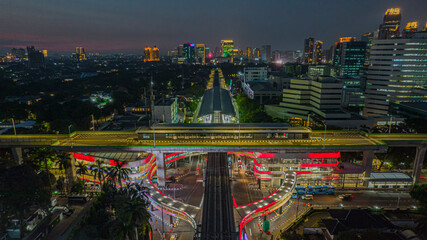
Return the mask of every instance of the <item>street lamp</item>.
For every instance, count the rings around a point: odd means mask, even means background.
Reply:
[[[14,131],[14,135],[17,135],[16,130],[14,119],[13,117],[12,119],[12,123]]]

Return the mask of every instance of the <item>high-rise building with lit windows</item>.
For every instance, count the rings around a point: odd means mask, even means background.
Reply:
[[[414,33],[411,39],[397,39],[373,40],[367,77],[367,82],[365,94],[365,101],[364,116],[382,116],[390,114],[390,108],[399,104],[408,103],[427,102],[427,32]]]
[[[312,64],[313,62],[313,57],[314,39],[312,38],[307,38],[309,39],[305,39],[304,46],[304,58],[303,63],[306,64]]]
[[[193,62],[195,61],[196,53],[195,48],[195,44],[193,43],[186,43],[184,44],[183,45],[183,53],[184,59],[185,57],[188,62]]]
[[[379,32],[378,39],[388,39],[395,38],[399,37],[400,33],[399,29],[401,20],[401,17],[400,8],[391,8],[386,10],[386,12],[383,19],[383,23],[379,26]]]
[[[263,45],[261,49],[261,57],[263,61],[269,61],[271,60],[271,56],[272,52],[271,49],[271,45]]]
[[[355,37],[350,41],[343,41],[340,38],[340,43],[338,43],[335,49],[334,57],[333,61],[333,65],[339,69],[338,75],[342,76],[357,76],[361,75],[361,70],[364,66],[366,54],[366,50],[367,44],[366,42],[358,41],[354,41]]]
[[[205,64],[206,55],[205,48],[205,44],[196,44],[196,52],[197,62],[201,64]]]
[[[252,48],[251,47],[247,47],[246,54],[247,58],[250,59],[252,58]]]
[[[158,49],[155,45],[152,50],[151,59],[151,61],[160,61],[159,47]]]
[[[73,52],[73,56],[74,58],[77,62],[81,62],[85,60],[86,60],[86,56],[85,51],[83,47],[76,47],[76,50],[74,54]]]
[[[259,60],[261,56],[261,53],[259,48],[254,48],[253,51],[253,58],[256,58],[256,60]]]
[[[314,60],[314,64],[317,65],[322,64],[322,50],[323,42],[321,41],[316,41],[315,44]]]
[[[408,22],[404,29],[403,28],[402,34],[402,38],[407,38],[411,37],[414,33],[418,31],[418,22],[414,21],[416,22]]]
[[[224,57],[231,57],[233,52],[234,47],[234,43],[233,40],[221,40],[221,56]]]
[[[146,62],[151,61],[152,57],[152,49],[148,46],[146,46],[144,50],[144,62]]]

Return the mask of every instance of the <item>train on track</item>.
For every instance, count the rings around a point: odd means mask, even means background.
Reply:
[[[311,129],[304,127],[291,127],[287,124],[283,123],[267,123],[255,124],[251,123],[233,124],[214,124],[195,123],[191,124],[155,124],[150,127],[141,128],[137,130],[138,138],[140,140],[221,140],[238,140],[239,138],[242,140],[263,140],[268,139],[277,140],[300,139],[310,139]]]

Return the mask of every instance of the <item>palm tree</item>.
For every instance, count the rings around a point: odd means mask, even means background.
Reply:
[[[37,164],[40,168],[39,169],[47,174],[48,179],[49,183],[49,187],[50,191],[52,191],[51,174],[49,170],[50,170],[51,163],[55,162],[57,157],[55,153],[53,152],[51,148],[43,147],[41,148],[37,148],[31,151],[30,153],[30,157],[29,157],[33,164]]]
[[[100,187],[102,190],[102,182],[104,181],[105,177],[105,167],[103,166],[103,162],[100,160],[96,160],[95,164],[90,167],[91,172],[95,179],[99,179],[100,183]]]
[[[115,184],[116,180],[116,178],[119,183],[120,187],[122,187],[122,180],[126,180],[129,179],[129,175],[131,172],[131,170],[123,166],[126,164],[125,162],[115,161],[116,162],[115,166],[110,167],[108,176],[110,177],[112,182]]]
[[[79,161],[76,166],[76,173],[80,175],[81,176],[83,175],[84,178],[84,175],[88,173],[88,171],[87,167],[83,162]]]
[[[133,225],[134,230],[136,239],[137,240],[139,235],[138,232],[138,228],[139,226],[142,230],[143,235],[144,234],[146,230],[146,229],[150,227],[149,221],[150,217],[150,215],[147,210],[147,202],[141,198],[139,197],[133,197],[135,198],[129,200],[124,203],[123,210],[124,217],[126,222],[128,222]],[[142,236],[142,239],[144,239],[144,236]]]
[[[56,164],[57,164],[59,169],[64,171],[64,175],[66,176],[67,187],[67,191],[69,190],[70,174],[69,169],[70,169],[72,165],[71,162],[71,158],[69,153],[65,152],[60,152],[62,153],[57,154]]]

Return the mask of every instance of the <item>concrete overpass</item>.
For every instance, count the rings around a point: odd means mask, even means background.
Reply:
[[[121,152],[125,151],[136,152],[150,152],[156,155],[160,185],[164,184],[163,178],[165,169],[164,152],[270,152],[283,154],[288,153],[315,152],[363,152],[363,165],[367,170],[366,176],[369,177],[375,152],[386,152],[388,147],[413,147],[417,148],[414,164],[414,181],[419,179],[427,147],[427,134],[365,134],[354,131],[329,131],[325,132],[319,131],[312,131],[309,139],[287,139],[262,138],[254,139],[242,138],[212,139],[206,138],[202,139],[194,138],[168,139],[155,140],[155,135],[166,130],[154,130],[154,139],[140,139],[135,131],[111,131],[102,132],[80,131],[67,135],[0,135],[0,147],[11,148],[14,156],[18,161],[22,161],[22,148],[49,146],[57,150],[73,152]],[[223,131],[231,131],[228,129]]]

